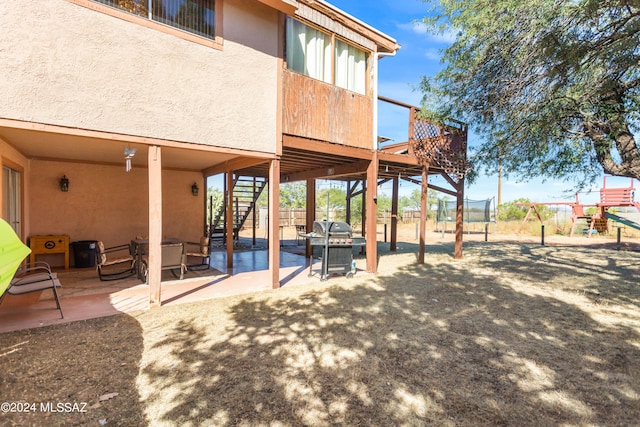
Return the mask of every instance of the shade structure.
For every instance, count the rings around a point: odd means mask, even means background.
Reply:
[[[4,294],[16,272],[18,268],[27,255],[31,254],[31,249],[24,244],[19,238],[11,226],[4,220],[0,219],[0,295]]]

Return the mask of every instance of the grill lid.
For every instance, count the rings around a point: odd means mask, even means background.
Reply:
[[[351,238],[352,230],[349,224],[345,222],[332,222],[328,222],[329,236],[347,236]],[[324,236],[326,233],[327,221],[314,221],[313,226],[313,234]]]

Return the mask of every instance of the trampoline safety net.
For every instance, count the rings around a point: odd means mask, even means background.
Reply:
[[[493,198],[482,200],[472,200],[464,198],[463,222],[468,223],[474,222],[479,223],[488,223],[496,221],[495,203]],[[456,201],[439,200],[438,203],[437,218],[436,222],[455,222],[456,218]]]

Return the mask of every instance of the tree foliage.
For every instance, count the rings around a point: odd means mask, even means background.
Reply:
[[[468,122],[474,131],[484,137],[483,143],[472,152],[470,158],[477,172],[483,169],[493,173],[501,162],[505,172],[523,176],[541,176],[557,178],[574,178],[583,182],[592,181],[603,171],[612,175],[640,178],[640,153],[637,141],[640,117],[640,0],[440,0],[425,20],[434,32],[454,31],[457,39],[443,53],[444,68],[433,78],[423,78],[424,104],[432,119],[457,118]]]
[[[498,220],[505,221],[515,220],[522,221],[525,217],[531,205],[531,201],[526,198],[519,198],[519,199],[499,205]],[[552,218],[554,213],[547,205],[537,205],[537,210],[543,221]]]
[[[280,185],[280,203],[281,207],[286,208],[304,208],[306,205],[306,183],[301,181],[300,182],[288,183]]]

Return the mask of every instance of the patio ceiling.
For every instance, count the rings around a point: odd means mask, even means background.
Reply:
[[[149,145],[141,143],[131,143],[123,135],[121,140],[47,132],[36,129],[28,129],[0,127],[0,137],[28,158],[56,161],[77,162],[84,162],[102,164],[124,165],[124,156],[123,151],[125,147],[138,149],[132,160],[132,167],[146,167],[148,159],[147,153]],[[168,168],[193,171],[202,171],[215,165],[237,157],[237,155],[224,153],[212,152],[209,147],[203,147],[203,151],[170,146],[164,146],[162,150],[163,167]]]

